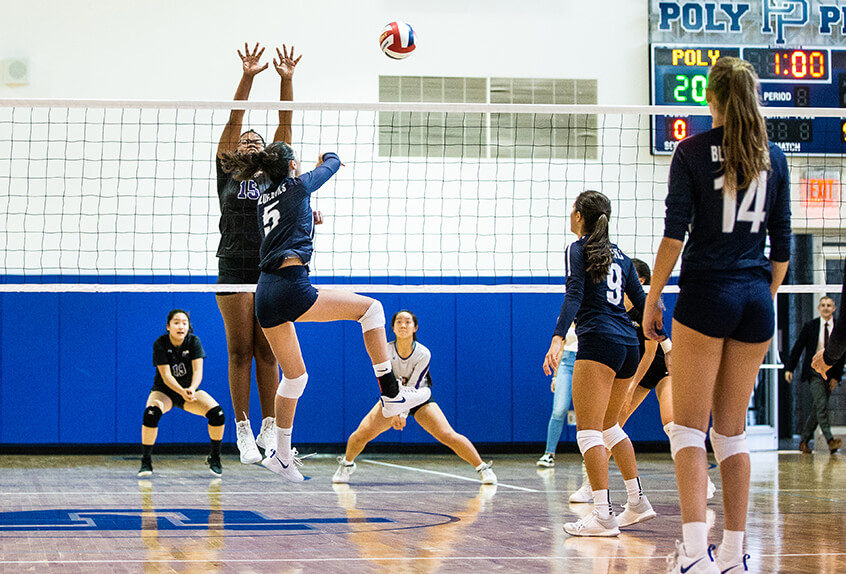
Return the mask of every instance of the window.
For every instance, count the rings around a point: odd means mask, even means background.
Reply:
[[[587,114],[501,114],[382,112],[379,116],[379,156],[420,157],[472,157],[544,159],[593,159],[597,157],[598,133],[596,116]],[[380,76],[379,102],[494,103],[574,104],[597,104],[597,80],[565,79]]]

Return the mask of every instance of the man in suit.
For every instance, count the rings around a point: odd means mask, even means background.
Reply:
[[[833,299],[826,296],[820,299],[818,309],[821,317],[805,323],[785,363],[785,379],[790,384],[793,379],[793,372],[804,352],[804,359],[799,380],[808,382],[813,401],[813,409],[803,429],[799,449],[802,453],[811,453],[810,443],[818,424],[828,443],[829,449],[832,455],[841,447],[842,441],[833,437],[830,426],[828,401],[830,394],[840,381],[844,368],[844,356],[836,361],[828,370],[824,376],[811,368],[811,363],[817,352],[823,351],[828,343],[834,324],[834,314],[836,307]]]

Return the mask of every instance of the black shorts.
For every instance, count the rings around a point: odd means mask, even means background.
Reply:
[[[640,356],[638,344],[629,345],[609,340],[599,334],[592,334],[586,333],[578,337],[578,348],[575,360],[589,360],[601,363],[611,368],[616,373],[615,378],[620,379],[632,378],[636,372]]]
[[[680,290],[673,316],[681,324],[707,336],[717,338],[728,338],[747,343],[759,343],[769,341],[773,336],[775,327],[774,307],[770,286],[770,280],[763,271],[754,271],[723,273],[689,273],[680,284]]]
[[[656,357],[639,383],[639,386],[649,390],[654,389],[660,381],[669,376],[666,364],[663,358],[658,358]]]
[[[179,394],[170,388],[165,385],[154,384],[151,389],[151,391],[157,391],[164,394],[170,398],[173,404],[173,406],[184,410],[184,398]]]
[[[421,404],[416,406],[409,410],[409,416],[413,416],[423,407],[431,403],[434,404],[433,400],[430,395],[430,397],[428,400]]]
[[[268,272],[261,272],[256,289],[255,302],[256,315],[261,328],[271,328],[290,321],[294,321],[300,317],[313,306],[318,296],[318,291],[310,284],[307,267],[300,265],[295,265]]]
[[[259,261],[258,257],[218,257],[218,275],[217,284],[257,284],[260,275]],[[232,294],[231,292],[219,292],[218,295],[225,295]]]

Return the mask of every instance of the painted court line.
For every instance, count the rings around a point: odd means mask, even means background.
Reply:
[[[413,467],[378,461],[367,459],[361,459],[362,462],[396,468],[420,472],[448,477],[471,482],[479,484],[481,482],[477,479],[473,479],[458,475],[436,471]],[[527,492],[537,493],[542,491],[534,489],[510,485],[499,482],[498,481],[497,486],[505,488],[509,488]]]
[[[206,563],[210,562],[233,563],[305,563],[334,562],[357,562],[386,561],[397,562],[418,561],[532,561],[545,560],[543,561],[612,559],[622,561],[637,560],[666,560],[665,556],[622,556],[616,555],[600,556],[457,556],[401,557],[346,557],[290,558],[262,558],[240,559],[223,558],[189,559],[170,558],[156,559],[121,559],[120,563]],[[0,564],[113,564],[115,559],[85,560],[72,559],[66,560],[42,560],[0,560]],[[846,556],[846,552],[842,553],[827,553],[759,554],[760,558],[802,558]]]

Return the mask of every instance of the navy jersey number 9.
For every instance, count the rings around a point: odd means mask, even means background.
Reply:
[[[621,303],[623,296],[623,275],[621,267],[618,263],[614,262],[610,266],[607,278],[608,293],[606,294],[608,302],[614,305],[618,305]]]

